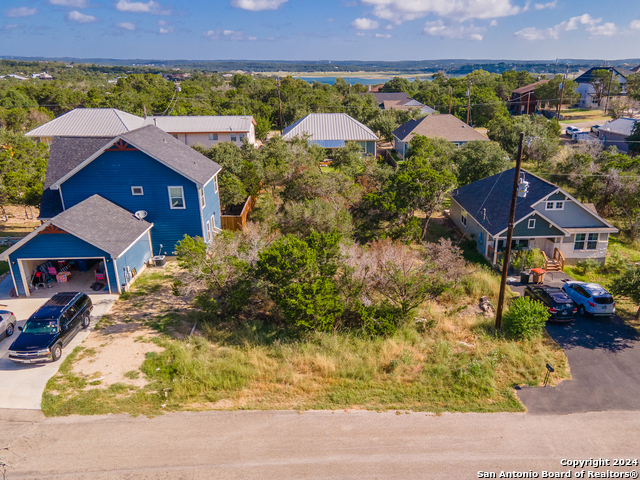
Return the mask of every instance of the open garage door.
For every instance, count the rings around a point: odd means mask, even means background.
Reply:
[[[106,271],[106,259],[102,257],[91,257],[87,258],[59,258],[38,259],[30,258],[17,260],[27,296],[50,296],[59,292],[83,292],[89,294],[109,293],[116,292],[116,287],[112,285]]]

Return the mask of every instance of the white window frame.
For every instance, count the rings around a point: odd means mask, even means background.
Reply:
[[[206,224],[206,229],[208,237],[208,238],[209,243],[212,239],[212,234],[211,225],[209,221],[207,221]]]
[[[218,191],[218,186],[217,173],[214,177],[214,182],[215,192],[217,195]]]
[[[589,233],[586,235],[585,244],[585,250],[590,251],[592,251],[597,250],[598,246],[599,238],[599,234],[597,233]],[[595,242],[595,247],[593,248],[589,248],[589,243],[592,243]],[[590,239],[592,235],[595,235],[595,240],[591,239]]]
[[[535,229],[536,225],[536,219],[529,219],[528,222],[528,229]]]
[[[214,231],[216,227],[215,224],[215,213],[213,213],[211,217],[212,232]]]
[[[205,195],[204,188],[199,188],[199,196],[201,208],[204,208],[206,205],[206,200]]]
[[[555,200],[551,201],[546,201],[545,204],[545,210],[564,210],[564,207],[565,201],[560,201]],[[550,206],[551,203],[551,208]]]
[[[218,134],[216,133],[210,133],[209,136],[209,140],[212,141],[218,141]]]
[[[131,189],[132,195],[137,196],[143,196],[144,194],[144,190],[142,186],[131,186]],[[135,189],[140,189],[140,193],[136,193]]]
[[[236,133],[232,133],[230,134],[231,140],[232,142],[236,142],[237,140],[237,135]]]
[[[186,204],[184,194],[184,190],[183,186],[168,186],[168,192],[170,203],[170,209],[186,209]],[[181,193],[182,205],[181,207],[173,206],[172,198],[179,198],[177,197],[173,197],[171,194],[171,189],[177,189],[175,188],[180,189]]]
[[[466,228],[467,224],[467,215],[466,211],[463,210],[461,213],[461,222]]]
[[[238,137],[241,142],[245,137],[246,136],[245,133],[239,133]]]

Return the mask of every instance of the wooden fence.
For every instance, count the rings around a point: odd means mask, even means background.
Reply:
[[[222,229],[235,231],[244,229],[246,225],[247,219],[249,215],[254,207],[257,201],[257,197],[249,196],[246,201],[239,215],[221,215],[221,223]]]

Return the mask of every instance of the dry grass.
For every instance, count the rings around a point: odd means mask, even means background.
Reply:
[[[479,269],[467,278],[462,286],[438,302],[427,302],[415,313],[420,322],[410,322],[389,338],[370,338],[357,333],[316,333],[300,338],[291,338],[272,325],[256,321],[222,324],[204,323],[200,313],[190,310],[171,308],[169,278],[145,272],[131,295],[120,301],[109,317],[114,338],[131,325],[152,326],[164,334],[156,337],[157,351],[148,352],[141,368],[144,384],[136,385],[133,372],[137,366],[120,368],[122,381],[95,385],[87,392],[91,379],[80,375],[76,364],[90,360],[79,360],[77,351],[65,361],[58,375],[51,380],[43,397],[43,411],[48,415],[123,413],[154,415],[168,410],[203,409],[330,409],[356,408],[379,410],[394,409],[437,412],[450,411],[520,411],[524,409],[513,393],[514,385],[540,385],[545,372],[544,365],[548,362],[557,366],[555,379],[568,378],[568,367],[563,353],[549,337],[517,343],[494,331],[492,318],[485,317],[477,306],[478,297],[486,295],[495,302],[499,278],[489,270]],[[194,338],[184,338],[196,318],[201,322]],[[98,355],[110,345],[106,343],[96,350]]]

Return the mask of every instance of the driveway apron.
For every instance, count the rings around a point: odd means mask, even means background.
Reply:
[[[574,323],[567,325],[548,324],[547,330],[550,335],[563,349],[568,359],[573,380],[565,380],[555,387],[522,388],[516,392],[531,414],[564,414],[594,411],[621,410],[640,410],[640,337],[637,331],[616,316],[610,319],[605,317],[577,317]]]

